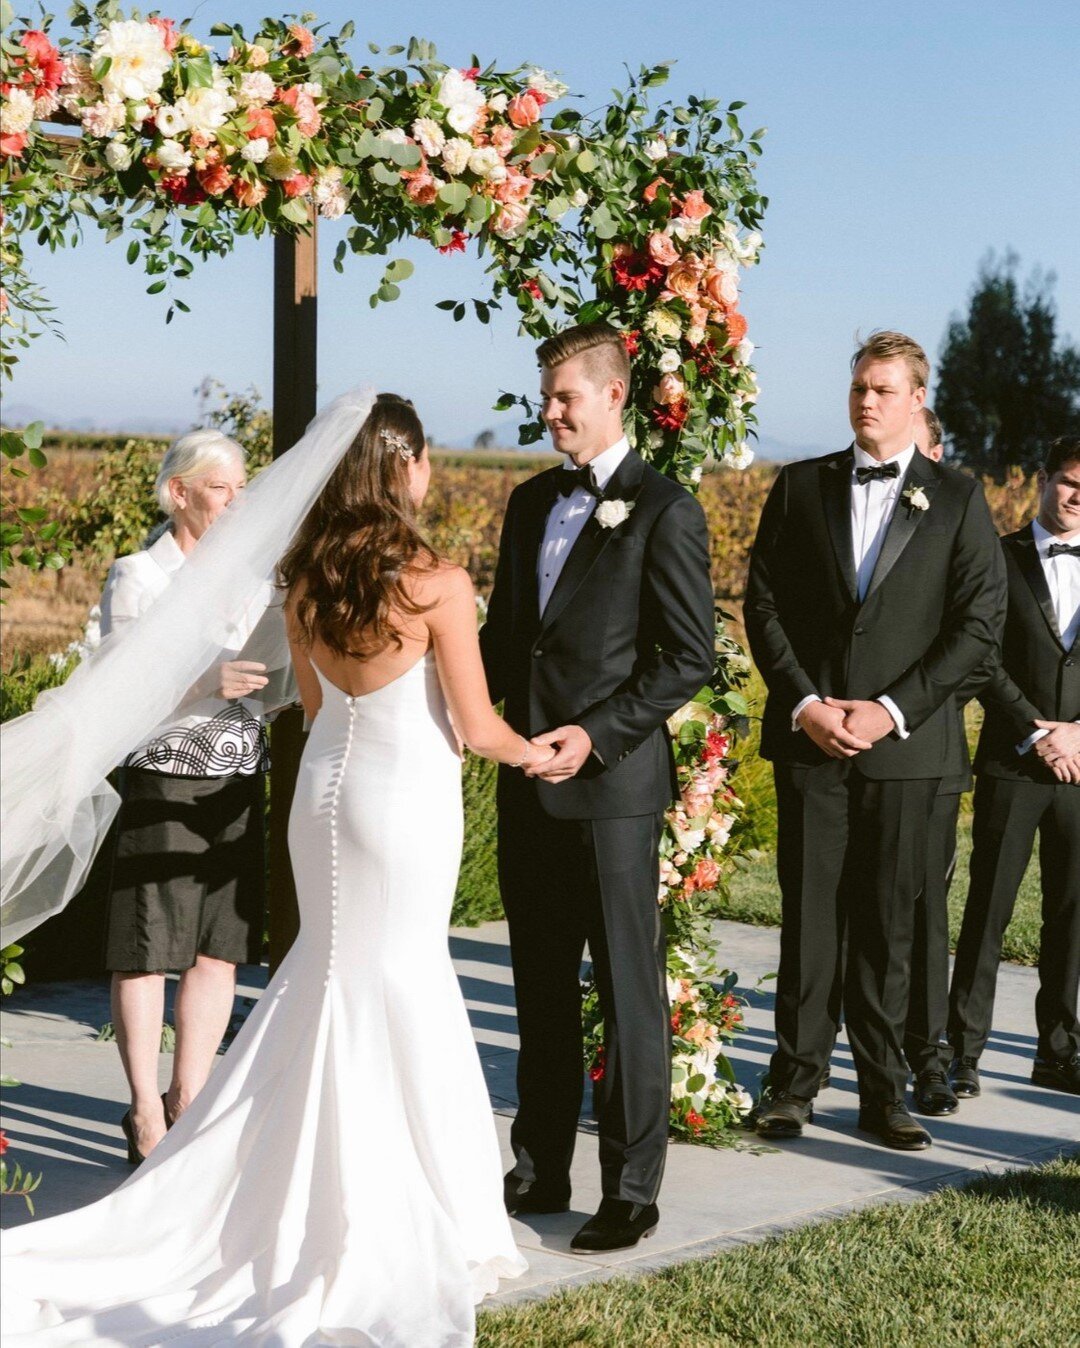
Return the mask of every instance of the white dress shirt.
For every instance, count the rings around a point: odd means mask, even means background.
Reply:
[[[1080,559],[1074,556],[1060,554],[1054,557],[1049,556],[1050,544],[1064,541],[1080,544],[1080,535],[1064,540],[1049,533],[1036,519],[1032,523],[1032,532],[1042,569],[1048,585],[1058,630],[1066,649],[1070,649],[1080,631]],[[1050,732],[1044,728],[1034,732],[1017,746],[1018,753],[1024,754],[1040,739]]]
[[[865,598],[894,512],[899,499],[902,483],[917,449],[914,442],[903,451],[885,460],[878,460],[855,444],[851,476],[851,532],[858,598],[860,602]],[[859,483],[856,470],[861,467],[876,467],[883,464],[896,464],[898,471],[896,477]],[[885,694],[876,700],[890,713],[900,738],[906,739],[909,735],[903,715],[893,700]],[[792,730],[798,730],[798,717],[804,708],[812,702],[821,700],[817,694],[810,694],[798,703],[792,714]]]
[[[537,564],[540,614],[544,612],[569,553],[598,503],[595,496],[583,488],[578,488],[571,495],[558,497],[549,514]],[[629,441],[624,437],[589,462],[597,486],[602,492],[629,451]],[[564,470],[573,471],[576,465],[568,457],[563,466]]]

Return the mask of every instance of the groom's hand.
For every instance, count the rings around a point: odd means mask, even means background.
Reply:
[[[840,710],[844,715],[844,729],[852,736],[871,745],[895,730],[895,723],[891,714],[880,702],[860,699],[836,699],[828,696],[824,701],[828,707]]]
[[[538,746],[552,746],[555,750],[554,756],[535,768],[526,769],[526,775],[550,782],[559,782],[575,776],[592,752],[592,740],[581,726],[571,725],[561,727],[534,737],[531,742]]]

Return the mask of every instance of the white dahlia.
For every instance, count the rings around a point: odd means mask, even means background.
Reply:
[[[172,55],[166,50],[163,31],[152,24],[128,20],[118,20],[109,24],[95,39],[94,65],[108,57],[111,63],[101,81],[101,86],[106,95],[132,101],[142,100],[160,88],[165,74],[172,64]]]

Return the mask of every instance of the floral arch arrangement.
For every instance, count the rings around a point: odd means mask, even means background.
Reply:
[[[353,24],[329,35],[308,16],[264,20],[250,37],[229,22],[213,25],[214,47],[171,18],[123,12],[115,0],[73,4],[68,17],[76,36],[53,41],[50,21],[14,20],[5,0],[0,76],[0,181],[6,198],[1,237],[7,287],[1,299],[4,373],[11,375],[17,348],[52,322],[50,306],[27,272],[23,239],[53,249],[75,243],[90,222],[112,239],[127,235],[127,261],[144,266],[149,293],[165,295],[168,320],[188,307],[176,291],[200,257],[228,254],[238,236],[309,230],[317,217],[349,220],[333,262],[340,271],[349,254],[385,256],[401,238],[423,238],[441,253],[474,249],[487,261],[487,297],[444,300],[439,307],[487,322],[493,308],[516,307],[521,332],[539,341],[570,321],[608,320],[620,329],[634,361],[625,425],[632,444],[658,468],[694,490],[707,463],[748,464],[757,385],[739,293],[740,271],[758,260],[763,200],[753,178],[761,131],[744,137],[735,104],[695,98],[651,108],[648,95],[669,77],[667,64],[642,69],[595,114],[577,112],[563,83],[533,66],[503,72],[474,58],[465,70],[446,66],[423,39],[387,49],[396,64],[355,63],[348,50]],[[707,921],[719,911],[740,808],[730,784],[732,737],[747,709],[739,689],[746,663],[720,621],[713,685],[671,722],[683,792],[664,841],[661,895],[673,934],[672,979],[677,1050],[673,1123],[684,1135],[717,1138],[745,1106],[724,1077],[720,1040],[738,1021],[729,990],[713,987]],[[60,566],[64,552],[42,511],[25,510],[3,529],[4,562]],[[414,265],[400,258],[386,263],[370,304],[394,301]],[[40,432],[4,432],[3,454],[41,464]],[[530,398],[507,393],[496,406],[523,408],[522,443],[540,439],[542,428]],[[79,128],[62,145],[48,127],[58,122]]]

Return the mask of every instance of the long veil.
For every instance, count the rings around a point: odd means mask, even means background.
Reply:
[[[297,445],[259,474],[202,539],[168,587],[140,619],[109,637],[60,687],[41,695],[32,711],[4,725],[0,731],[0,772],[3,857],[0,866],[0,944],[10,944],[63,907],[79,889],[118,809],[119,799],[106,776],[158,727],[169,722],[220,660],[239,657],[266,663],[273,687],[289,669],[281,593],[275,587],[276,564],[373,406],[374,393],[358,389],[337,399],[315,418]]]

